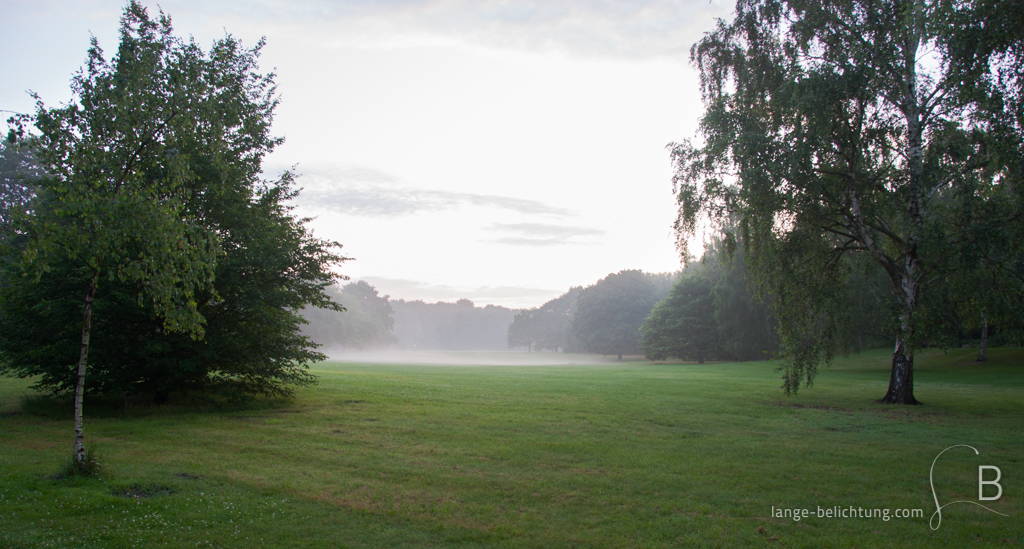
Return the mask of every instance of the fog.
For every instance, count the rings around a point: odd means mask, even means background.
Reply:
[[[586,354],[552,352],[478,351],[357,351],[338,348],[320,349],[329,356],[329,361],[351,363],[376,363],[473,366],[539,366],[562,365],[585,365],[618,363],[617,357]],[[641,359],[643,357],[624,357],[624,360]]]

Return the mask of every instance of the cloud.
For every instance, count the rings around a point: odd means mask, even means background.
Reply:
[[[437,285],[413,280],[371,276],[356,279],[372,284],[381,295],[389,295],[392,300],[403,299],[407,301],[420,300],[430,303],[441,301],[454,303],[460,299],[468,299],[480,306],[484,304],[492,304],[515,308],[529,308],[538,306],[562,294],[565,290],[555,290],[529,287],[507,286],[486,286],[474,288],[460,288],[443,285]]]
[[[280,24],[304,27],[314,24],[331,31],[332,42],[378,47],[406,47],[434,43],[470,43],[494,48],[535,51],[557,50],[585,55],[644,57],[687,54],[691,44],[713,25],[713,17],[730,17],[734,3],[724,0],[641,0],[621,1],[599,0],[451,0],[325,0],[301,2],[285,2],[278,0],[250,0],[246,2],[207,2],[194,10],[244,17],[257,13]]]
[[[501,237],[487,241],[507,245],[540,247],[573,244],[587,244],[592,242],[574,240],[575,237],[583,237],[604,235],[606,231],[589,227],[569,226],[534,223],[520,223],[516,224],[493,224],[487,229],[498,232],[513,233],[513,236]]]
[[[471,206],[498,208],[529,215],[542,215],[554,217],[566,217],[575,213],[569,209],[552,206],[539,201],[505,196],[416,188],[402,184],[400,179],[383,171],[361,167],[347,167],[328,171],[300,171],[299,183],[303,190],[296,200],[304,208],[368,217],[394,217],[410,215],[423,211],[433,211]]]

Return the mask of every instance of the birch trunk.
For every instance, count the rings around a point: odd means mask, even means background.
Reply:
[[[897,338],[893,354],[889,387],[886,394],[879,402],[886,403],[912,405],[921,403],[915,399],[913,392],[913,368],[914,356],[911,344],[914,329],[913,324],[913,314],[916,308],[916,299],[918,286],[913,276],[904,276],[901,282],[904,301],[904,310],[901,316],[900,332]]]
[[[901,107],[907,126],[907,177],[909,226],[903,250],[903,263],[898,269],[898,275],[892,272],[894,289],[903,302],[900,330],[893,354],[889,388],[880,402],[899,404],[920,404],[913,396],[913,350],[914,320],[921,267],[917,256],[924,225],[925,196],[922,187],[922,178],[924,170],[923,134],[925,113],[921,103],[917,76],[918,50],[921,43],[924,29],[924,8],[922,0],[915,0],[903,49],[903,101]]]
[[[74,453],[76,461],[80,464],[84,463],[85,459],[84,438],[82,416],[85,376],[91,327],[91,312],[98,281],[99,269],[94,269],[85,300],[84,314],[80,353],[80,358],[78,364],[74,403],[74,424],[75,438]]]

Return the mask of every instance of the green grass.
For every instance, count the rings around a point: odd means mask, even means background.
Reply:
[[[1024,350],[992,348],[988,364],[973,364],[974,350],[923,353],[916,364],[916,395],[924,406],[903,407],[874,404],[885,392],[888,376],[886,352],[875,351],[841,360],[820,374],[814,387],[787,399],[772,364],[651,364],[643,362],[558,366],[429,366],[322,363],[314,368],[321,384],[300,391],[294,400],[260,402],[245,408],[117,407],[86,401],[86,440],[97,447],[104,473],[98,478],[53,479],[72,444],[72,427],[68,407],[29,397],[26,381],[0,377],[0,547],[976,547],[1024,544]],[[975,445],[981,456],[962,448],[948,451],[934,468],[941,502],[977,498],[977,465],[997,465],[1002,471],[1003,498],[988,504],[1008,518],[963,503],[944,508],[941,529],[932,532],[927,523],[934,509],[927,472],[938,451],[955,444]],[[923,509],[924,519],[772,519],[771,508],[835,507]]]

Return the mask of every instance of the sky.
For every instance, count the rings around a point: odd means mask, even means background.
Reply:
[[[143,4],[171,15],[177,36],[193,36],[204,48],[227,32],[251,46],[265,36],[260,70],[276,72],[280,101],[272,131],[286,141],[264,161],[268,178],[294,167],[304,190],[295,201],[297,214],[310,217],[315,236],[342,243],[348,260],[338,270],[352,280],[365,280],[393,299],[460,300],[518,308],[536,307],[575,286],[585,286],[623,268],[665,273],[681,267],[671,226],[675,215],[668,144],[694,138],[702,111],[697,74],[689,62],[689,47],[732,10],[732,2],[720,0],[644,1],[517,1],[397,0],[391,1],[175,0]],[[108,54],[116,52],[119,18],[125,3],[105,0],[0,0],[0,111],[32,112],[31,89],[52,107],[70,101],[69,78],[83,64],[91,35]]]

